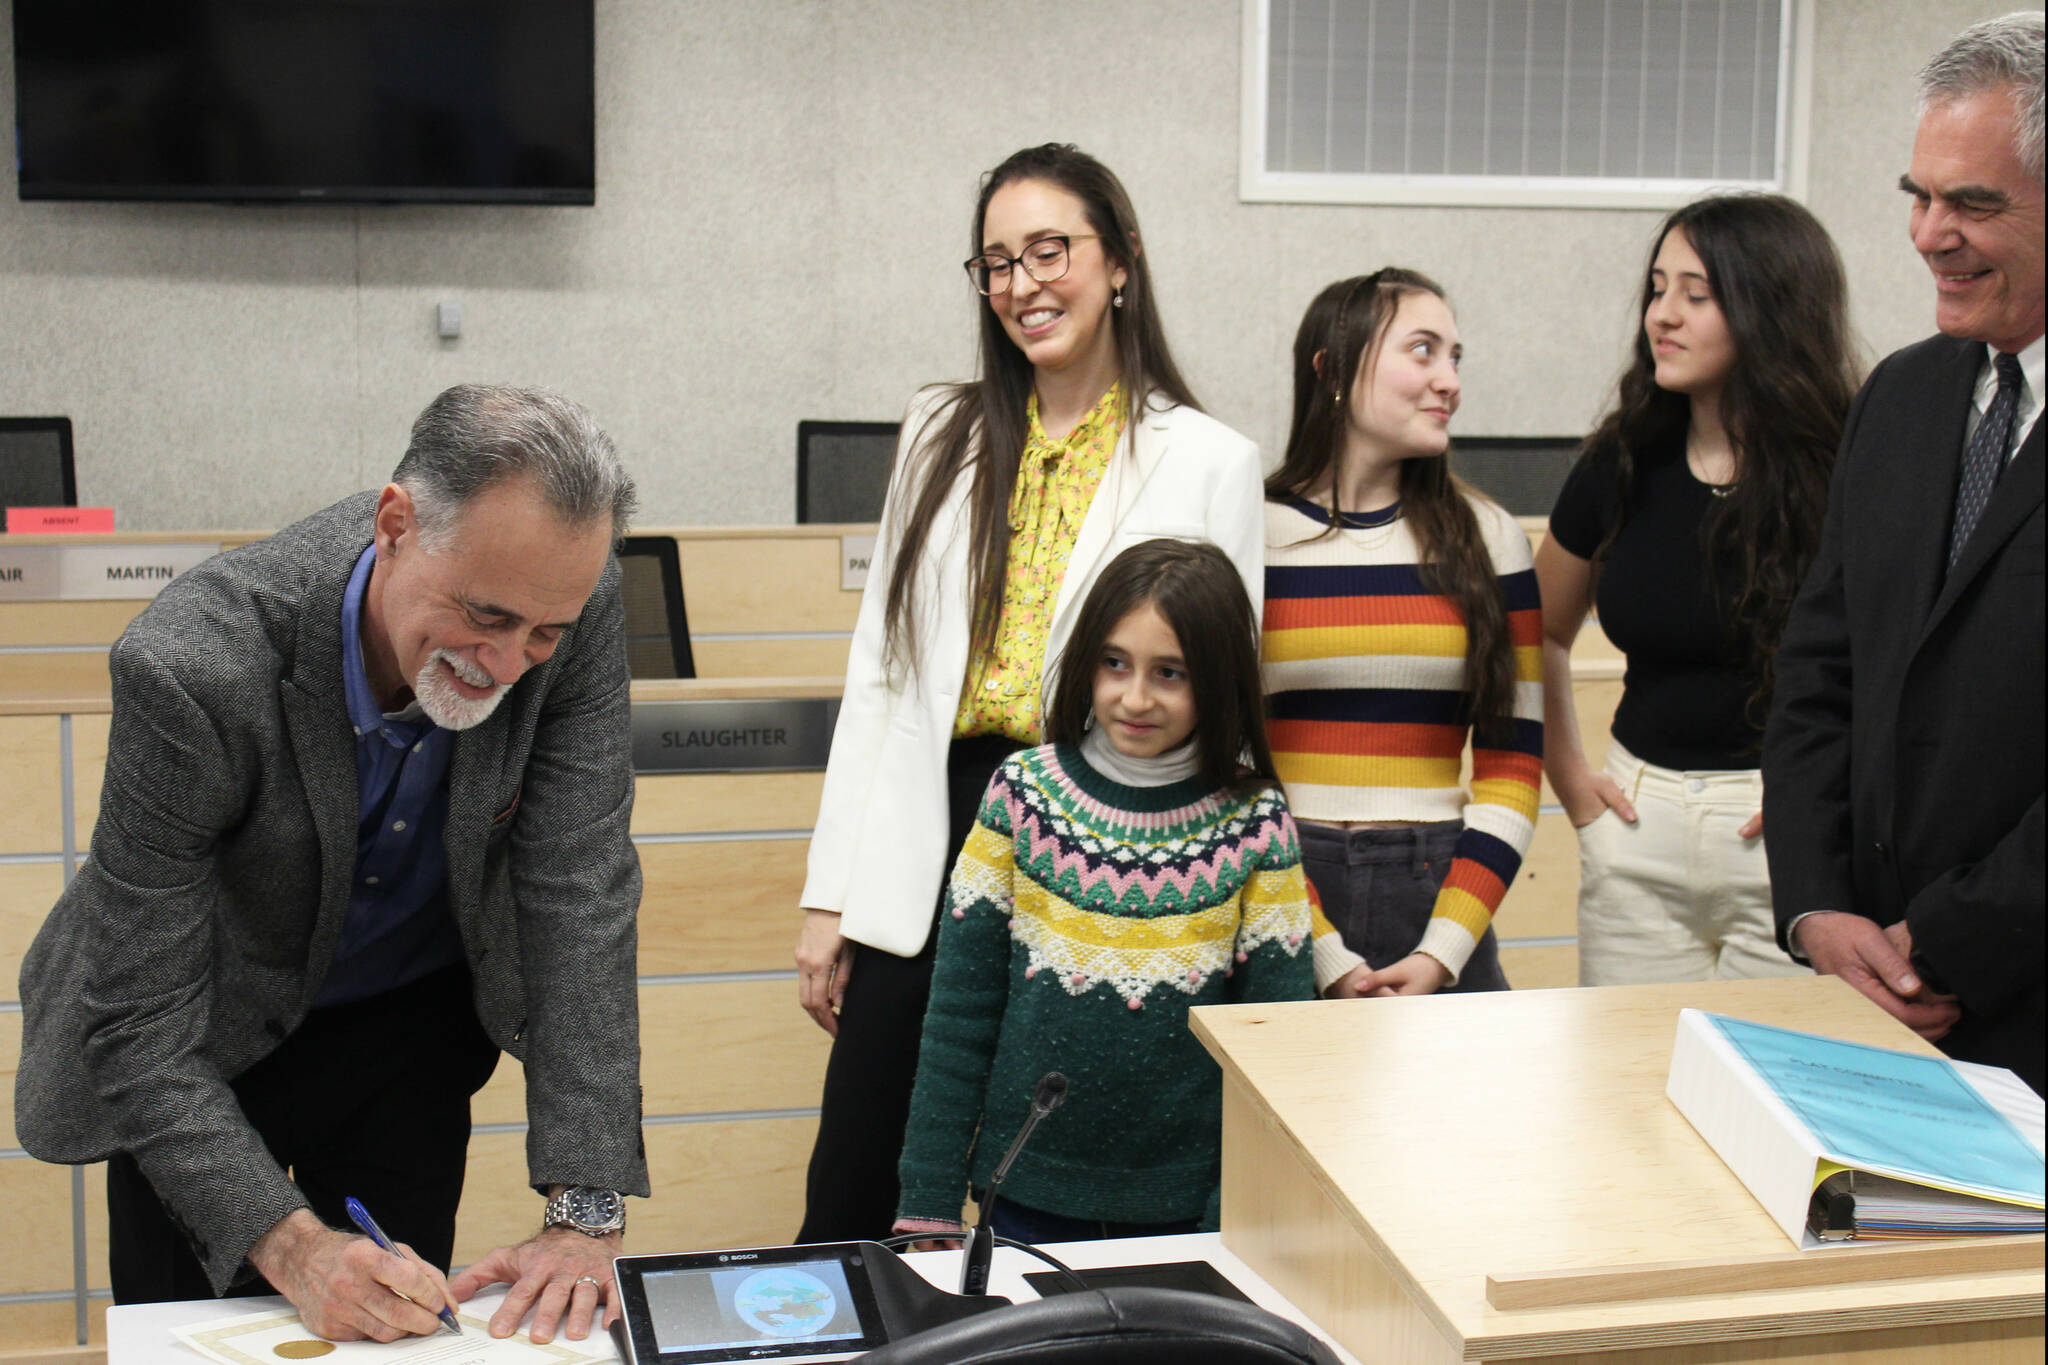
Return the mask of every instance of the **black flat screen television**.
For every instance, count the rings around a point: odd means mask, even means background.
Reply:
[[[594,203],[594,0],[13,0],[19,194],[22,200],[143,200],[589,204]]]

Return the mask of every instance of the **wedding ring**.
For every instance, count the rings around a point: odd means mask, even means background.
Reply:
[[[595,1277],[590,1275],[585,1275],[578,1278],[574,1283],[577,1284],[588,1284],[601,1290],[603,1287],[603,1282]]]

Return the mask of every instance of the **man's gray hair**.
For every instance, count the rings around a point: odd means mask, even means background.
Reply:
[[[422,543],[438,550],[451,539],[462,509],[483,492],[512,480],[530,480],[542,501],[568,525],[582,526],[608,518],[615,540],[625,535],[637,505],[637,491],[618,458],[612,442],[584,407],[549,390],[498,385],[466,384],[450,388],[434,399],[414,422],[409,447],[391,477],[414,501]]]
[[[1989,91],[2010,89],[2015,107],[2014,148],[2027,174],[2039,180],[2044,172],[2043,94],[2044,82],[2044,15],[2039,10],[2015,12],[1970,26],[1925,65],[1919,73],[1921,111]]]

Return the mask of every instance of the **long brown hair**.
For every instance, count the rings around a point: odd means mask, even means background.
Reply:
[[[1708,285],[1734,341],[1736,358],[1721,395],[1721,419],[1737,458],[1737,481],[1712,506],[1700,532],[1711,582],[1731,568],[1736,588],[1732,622],[1740,663],[1757,678],[1746,711],[1760,730],[1773,683],[1773,660],[1795,597],[1818,547],[1831,467],[1857,380],[1849,332],[1844,271],[1831,237],[1807,209],[1782,196],[1753,193],[1708,197],[1675,211],[1660,226],[1645,264],[1631,362],[1619,381],[1617,402],[1588,437],[1583,452],[1615,462],[1617,513],[1594,557],[1597,566],[1624,524],[1640,457],[1686,442],[1691,399],[1656,386],[1654,352],[1642,321],[1652,301],[1651,266],[1669,233],[1681,228],[1707,271]]]
[[[1444,290],[1427,276],[1395,266],[1337,282],[1320,292],[1303,317],[1294,344],[1294,404],[1285,456],[1265,485],[1268,498],[1302,496],[1327,481],[1332,490],[1331,534],[1342,521],[1338,477],[1347,428],[1344,399],[1356,375],[1370,373],[1402,299],[1424,292],[1443,300]],[[1498,574],[1470,500],[1485,497],[1451,473],[1448,451],[1444,456],[1403,459],[1399,472],[1400,509],[1418,545],[1420,575],[1425,586],[1455,601],[1463,614],[1467,638],[1463,685],[1473,726],[1484,737],[1503,735],[1513,723],[1517,675],[1514,648]]]
[[[1222,550],[1209,543],[1154,538],[1121,552],[1102,571],[1077,615],[1075,626],[1061,657],[1043,731],[1046,742],[1078,743],[1093,713],[1096,674],[1110,635],[1125,617],[1145,604],[1153,605],[1177,637],[1196,706],[1194,735],[1202,778],[1217,788],[1251,778],[1277,782],[1265,728],[1257,619],[1238,570]]]
[[[902,486],[908,495],[894,511],[897,547],[887,586],[885,656],[890,666],[916,670],[916,570],[939,510],[959,477],[970,469],[970,655],[988,650],[998,626],[1009,545],[1008,511],[1028,431],[1027,405],[1035,384],[1032,366],[1006,333],[992,306],[976,296],[979,325],[979,379],[950,386],[905,448],[919,450],[920,467],[904,472]],[[1123,390],[1123,425],[1127,434],[1155,396],[1166,404],[1198,408],[1168,349],[1132,205],[1121,183],[1102,163],[1071,145],[1050,143],[1016,152],[983,177],[975,211],[970,255],[981,254],[987,208],[994,193],[1009,183],[1041,180],[1078,198],[1107,258],[1126,272],[1122,306],[1110,311]]]

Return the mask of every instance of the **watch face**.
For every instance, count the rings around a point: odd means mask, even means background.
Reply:
[[[607,1227],[618,1221],[623,1211],[623,1197],[613,1190],[591,1187],[574,1187],[568,1191],[568,1213],[573,1221],[582,1227],[601,1228]]]

